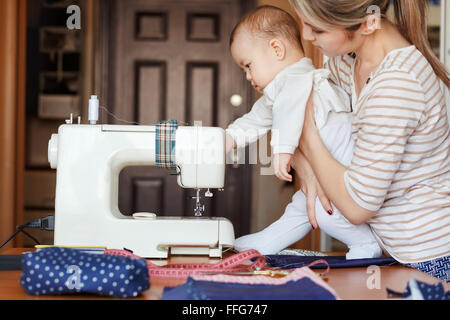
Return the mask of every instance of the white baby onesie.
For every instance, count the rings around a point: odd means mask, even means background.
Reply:
[[[272,137],[271,146],[274,154],[284,153],[293,154],[298,145],[303,127],[305,111],[312,89],[316,123],[320,130],[325,125],[330,112],[351,112],[350,99],[343,89],[330,83],[328,79],[330,74],[327,69],[315,69],[310,58],[303,58],[296,63],[282,70],[264,90],[264,94],[254,105],[250,112],[237,120],[226,129],[227,133],[231,135],[239,148],[244,147],[248,144],[256,141],[270,130],[272,130]]]
[[[314,70],[310,59],[303,59],[294,65],[282,71],[264,92],[264,96],[255,104],[250,113],[235,121],[226,131],[233,136],[239,147],[243,147],[247,144],[255,141],[272,128],[277,128],[280,132],[279,142],[272,140],[273,153],[293,153],[298,144],[303,126],[305,108],[314,83],[313,99],[314,103],[315,119],[323,142],[334,158],[344,165],[349,166],[352,158],[354,142],[351,135],[352,125],[352,115],[351,115],[348,95],[338,88],[328,82],[328,74],[326,70]],[[260,232],[244,236],[235,240],[234,246],[236,250],[243,251],[254,248],[264,255],[277,253],[300,240],[312,230],[306,207],[306,199],[302,191],[298,191],[293,197],[291,202],[286,208],[282,217]],[[356,226],[352,224],[334,207],[334,213],[330,216],[323,208],[318,199],[316,205],[316,218],[320,228],[332,237],[346,244],[350,248],[346,259],[375,258],[381,256],[382,252],[368,224]]]

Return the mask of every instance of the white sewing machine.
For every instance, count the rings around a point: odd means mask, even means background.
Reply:
[[[48,144],[48,156],[51,168],[57,169],[57,177],[55,207],[55,223],[54,244],[76,246],[103,246],[116,249],[126,248],[132,250],[136,255],[147,258],[166,258],[169,254],[206,255],[213,257],[221,257],[223,249],[234,245],[234,231],[231,222],[224,218],[208,218],[199,216],[204,208],[200,202],[200,189],[220,189],[224,187],[225,164],[225,134],[222,128],[196,127],[179,127],[176,133],[176,164],[179,168],[178,183],[181,187],[197,189],[197,208],[194,217],[159,217],[149,213],[138,213],[132,216],[125,216],[118,210],[118,188],[120,171],[127,166],[155,166],[155,137],[156,127],[149,126],[94,125],[66,124],[60,126],[57,134],[53,134]]]

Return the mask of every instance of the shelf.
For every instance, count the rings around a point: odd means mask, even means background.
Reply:
[[[44,26],[40,28],[40,52],[52,53],[61,52],[81,52],[81,40],[80,33],[76,31],[69,30],[64,26]]]
[[[74,0],[68,0],[50,1],[47,0],[43,2],[43,7],[46,8],[66,8],[71,5],[80,5],[78,1]]]
[[[76,52],[74,53],[63,53],[62,70],[64,72],[80,72],[80,65],[81,53]],[[40,52],[40,68],[41,72],[57,72],[58,68],[58,64],[57,53],[52,61],[50,54]]]
[[[38,117],[41,119],[66,119],[68,115],[72,113],[75,117],[80,115],[80,97],[77,95],[70,95],[48,94],[39,94],[38,111]]]
[[[62,71],[63,77],[72,77],[79,76],[79,72],[73,71]],[[42,74],[40,75],[51,77],[57,77],[58,73],[54,71],[44,71],[39,73]]]

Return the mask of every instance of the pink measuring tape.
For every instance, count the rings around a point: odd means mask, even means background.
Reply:
[[[205,263],[189,264],[174,264],[162,266],[159,266],[147,260],[147,265],[149,272],[149,276],[164,278],[186,278],[191,275],[198,273],[213,272],[249,272],[262,269],[265,266],[266,260],[257,250],[249,250],[234,255],[223,260],[215,264]],[[123,250],[110,249],[105,251],[105,254],[122,256],[131,258],[142,259],[141,257],[135,255],[129,251]],[[250,264],[243,264],[255,258],[257,259],[252,263]]]

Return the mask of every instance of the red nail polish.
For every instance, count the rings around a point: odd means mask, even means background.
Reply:
[[[311,224],[312,229],[315,230],[316,230],[316,227],[315,226]]]
[[[328,210],[328,214],[331,215],[333,214],[333,211],[332,210]]]

